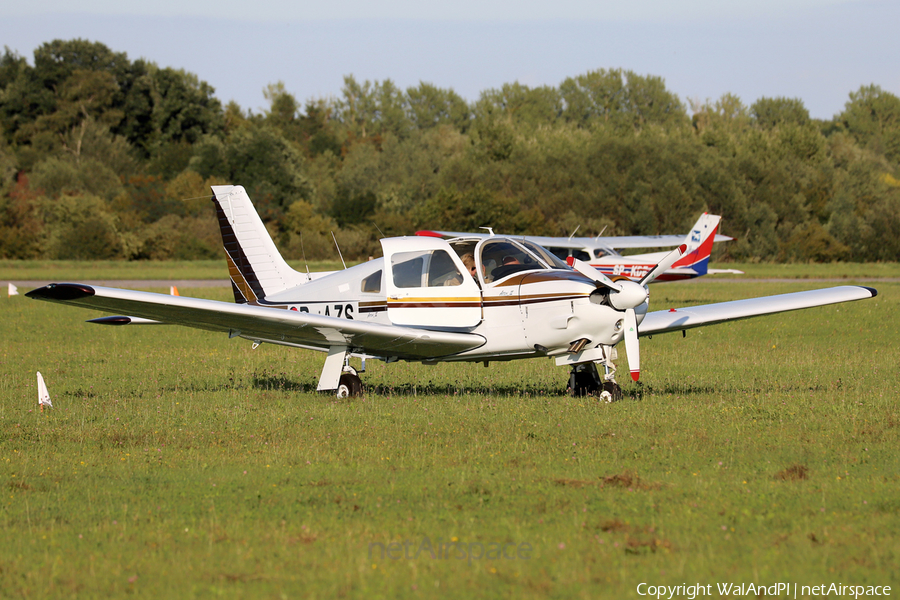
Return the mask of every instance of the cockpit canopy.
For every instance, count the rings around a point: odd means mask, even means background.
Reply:
[[[464,261],[467,254],[473,257],[476,265],[481,265],[480,272],[484,282],[490,283],[522,271],[546,269],[569,269],[568,265],[539,245],[526,240],[498,237],[492,237],[486,239],[458,238],[448,242]]]

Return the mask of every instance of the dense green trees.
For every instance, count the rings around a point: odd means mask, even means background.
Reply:
[[[279,81],[262,90],[270,108],[258,115],[231,103],[223,108],[211,87],[194,74],[127,57],[96,42],[54,40],[35,50],[33,63],[6,48],[0,62],[0,258],[167,258],[218,257],[221,243],[208,199],[210,183],[244,184],[287,256],[315,258],[333,255],[332,231],[346,254],[355,258],[377,253],[379,234],[403,235],[422,227],[467,230],[487,225],[504,232],[567,235],[580,226],[580,233],[643,234],[683,232],[704,209],[724,216],[723,230],[739,239],[726,247],[727,257],[743,260],[898,260],[900,248],[900,99],[872,84],[850,94],[843,112],[830,121],[813,120],[800,99],[762,97],[748,106],[733,94],[687,108],[660,78],[618,69],[602,69],[568,78],[557,87],[530,87],[516,82],[483,92],[474,103],[426,82],[403,90],[391,81],[359,81],[348,75],[337,97],[299,101]]]

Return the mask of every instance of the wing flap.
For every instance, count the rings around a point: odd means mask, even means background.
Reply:
[[[733,301],[647,313],[639,327],[640,335],[645,336],[688,329],[713,324],[759,316],[875,297],[877,293],[876,289],[860,286],[840,286],[830,288]]]
[[[371,354],[409,359],[435,358],[454,354],[484,345],[484,337],[475,334],[446,332],[371,323],[356,320],[310,314],[278,308],[248,305],[122,289],[64,283],[53,284],[28,292],[27,297],[189,327],[238,335],[242,337],[324,350],[339,345]]]

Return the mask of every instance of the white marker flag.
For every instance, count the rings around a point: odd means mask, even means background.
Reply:
[[[41,373],[38,370],[37,374],[38,396],[38,401],[42,412],[45,405],[52,408],[52,404],[49,393]]]
[[[16,287],[13,283],[9,283],[8,286],[8,297],[10,297],[14,295],[18,295],[17,285]]]

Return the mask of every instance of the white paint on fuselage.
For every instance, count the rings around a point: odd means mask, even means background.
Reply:
[[[479,282],[483,287],[483,321],[474,327],[460,328],[434,327],[429,329],[445,331],[449,329],[479,334],[487,340],[483,346],[445,359],[463,361],[502,360],[506,358],[535,357],[557,354],[565,351],[572,342],[588,337],[590,348],[599,344],[614,345],[621,341],[624,332],[615,326],[623,317],[622,313],[605,304],[591,301],[591,294],[598,289],[594,282],[572,271],[543,269],[516,274],[493,283]],[[383,285],[378,293],[362,293],[362,281],[380,270],[384,274],[384,261],[380,258],[323,277],[266,298],[261,304],[340,318],[361,319],[374,323],[391,324],[386,311],[387,300]],[[646,303],[637,310],[638,322],[642,320],[647,308]],[[522,280],[517,285],[508,285],[514,277]]]

